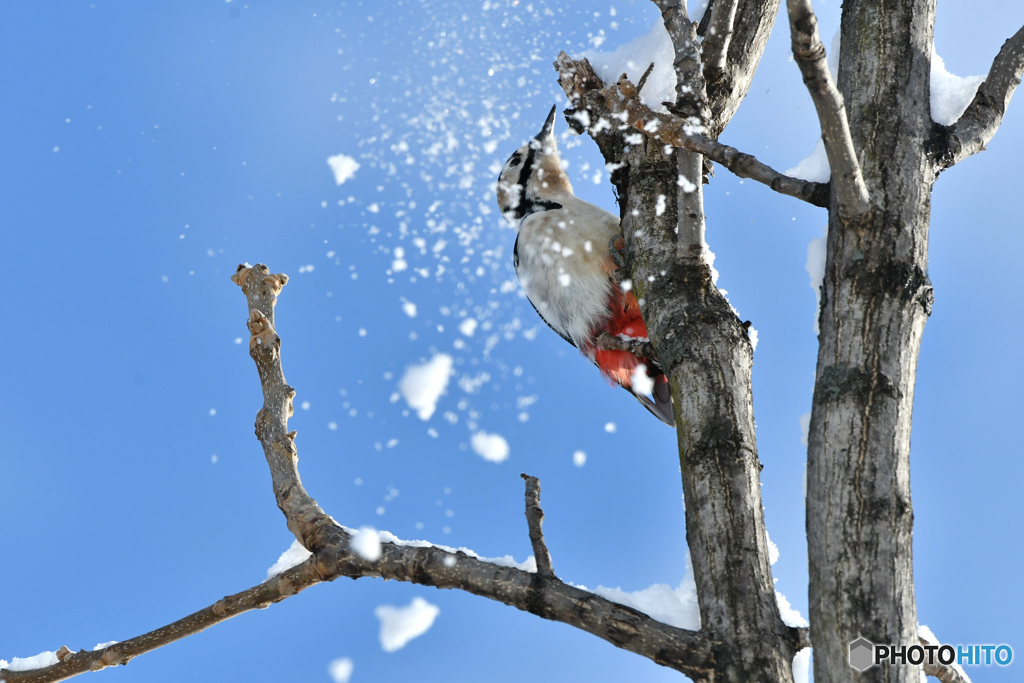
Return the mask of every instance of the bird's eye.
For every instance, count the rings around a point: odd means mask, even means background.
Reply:
[[[513,168],[517,167],[521,161],[521,157],[517,154],[510,157],[510,167]]]

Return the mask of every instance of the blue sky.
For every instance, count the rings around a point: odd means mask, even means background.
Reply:
[[[262,396],[245,346],[245,300],[228,278],[240,261],[261,262],[292,277],[277,306],[286,376],[295,389],[300,471],[311,494],[339,521],[522,560],[530,554],[519,472],[541,477],[548,541],[558,575],[577,584],[638,590],[655,583],[680,584],[686,552],[675,436],[545,327],[511,282],[513,232],[501,223],[490,187],[500,163],[538,128],[552,103],[565,104],[550,65],[559,50],[609,49],[648,32],[657,15],[651,3],[510,2],[7,2],[0,10],[0,220],[6,281],[0,363],[0,548],[0,658],[134,637],[256,583],[292,541],[270,491],[268,470],[251,427]],[[1024,656],[1022,557],[1019,424],[1022,332],[1018,157],[1024,146],[1024,117],[1017,101],[987,151],[945,173],[935,185],[929,270],[937,295],[921,348],[913,430],[912,481],[915,509],[915,572],[920,620],[950,643],[1010,643]],[[425,680],[679,680],[677,675],[580,632],[473,596],[405,584],[340,580],[139,658],[107,678],[127,681],[328,680],[327,662],[345,656],[354,661],[352,681]],[[805,268],[808,242],[822,234],[824,213],[719,170],[706,195],[708,239],[732,304],[760,331],[753,379],[767,526],[782,556],[774,568],[778,588],[802,614],[807,613],[800,415],[809,411],[816,350],[815,301]],[[819,130],[789,51],[788,27],[778,22],[750,95],[721,139],[782,170],[812,150]],[[966,7],[940,2],[935,43],[951,73],[984,74],[1001,43],[1024,22],[1024,7],[1008,0]],[[440,352],[453,355],[456,372],[429,422],[391,398],[405,369]],[[381,651],[375,607],[406,604],[418,595],[441,608],[433,628],[393,654]],[[613,210],[611,187],[590,139],[565,138],[563,153],[579,196]],[[503,435],[511,450],[504,463],[486,462],[467,445],[479,430]],[[355,177],[338,187],[325,160],[340,153],[360,161]],[[838,27],[838,1],[816,3],[825,39]],[[1014,670],[974,669],[974,681],[1012,680]],[[480,321],[472,337],[457,329],[465,317]],[[400,246],[409,268],[392,270]],[[481,382],[473,393],[460,388],[459,379]]]

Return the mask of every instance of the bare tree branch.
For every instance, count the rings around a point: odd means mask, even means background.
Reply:
[[[721,69],[714,68],[708,48],[708,39],[715,40],[707,31],[719,10],[717,2],[713,2],[706,11],[697,34],[704,37],[704,53],[705,59],[704,74],[711,116],[707,123],[709,136],[716,140],[734,115],[748,91],[777,16],[780,0],[719,0],[724,4],[735,4],[731,29],[731,38],[722,50],[725,63]]]
[[[721,164],[739,177],[751,179],[764,184],[779,193],[797,198],[816,206],[827,208],[829,199],[829,184],[811,182],[783,175],[750,155],[718,142],[701,133],[700,125],[671,115],[655,112],[642,103],[634,86],[625,78],[606,89],[586,59],[575,61],[562,51],[555,65],[560,74],[560,80],[571,102],[582,102],[589,113],[587,119],[593,123],[588,130],[597,139],[607,130],[615,130],[618,126],[608,125],[609,120],[637,129],[665,144],[695,152]],[[686,179],[694,184],[696,179]]]
[[[685,117],[697,117],[702,125],[710,119],[710,108],[707,100],[698,39],[695,27],[689,19],[685,2],[681,0],[653,0],[661,12],[664,24],[672,40],[675,53],[673,66],[676,74],[676,101],[672,104],[674,111]]]
[[[831,167],[832,183],[837,197],[839,214],[842,221],[856,220],[870,211],[870,200],[853,143],[842,96],[836,87],[827,66],[825,49],[819,37],[816,19],[809,0],[787,0],[792,36],[792,50],[817,111],[827,156]]]
[[[711,14],[702,45],[705,65],[705,76],[712,71],[722,71],[726,68],[728,50],[733,34],[733,27],[738,4],[738,0],[718,0],[705,11]]]
[[[212,605],[168,625],[131,639],[94,651],[81,650],[75,654],[63,646],[58,653],[59,663],[43,668],[20,671],[0,670],[0,679],[5,679],[7,683],[48,683],[64,680],[88,671],[98,671],[109,666],[125,665],[135,657],[202,631],[209,627],[242,613],[255,609],[263,609],[322,581],[315,568],[314,557],[273,577],[261,584],[236,594],[225,597]]]
[[[62,680],[89,671],[127,662],[133,657],[195,633],[242,612],[270,605],[315,584],[340,578],[380,577],[446,589],[458,589],[492,599],[550,620],[562,622],[596,635],[620,648],[641,655],[699,681],[710,681],[718,656],[731,656],[728,647],[702,633],[662,624],[643,613],[555,579],[540,531],[539,481],[527,477],[528,516],[535,507],[536,520],[529,518],[539,572],[531,572],[488,562],[460,551],[414,542],[383,542],[379,559],[368,561],[349,547],[351,532],[324,513],[303,488],[297,469],[296,432],[286,430],[295,391],[285,383],[280,354],[281,341],[274,328],[273,316],[278,294],[289,279],[284,274],[272,275],[262,263],[252,267],[241,266],[231,279],[241,286],[249,304],[250,353],[257,365],[265,402],[257,416],[256,431],[270,466],[275,494],[290,529],[313,555],[303,563],[255,587],[223,599],[208,608],[145,635],[93,652],[73,653],[62,647],[60,663],[49,667],[20,672],[0,670],[7,683],[39,683]]]
[[[940,171],[950,167],[970,156],[984,150],[1000,126],[1007,106],[1024,73],[1024,26],[1005,42],[994,60],[986,79],[979,88],[972,102],[957,121],[951,127],[945,128],[945,144],[940,145],[934,154]]]
[[[925,675],[934,677],[943,683],[969,683],[969,679],[962,676],[956,669],[949,665],[945,665],[938,662],[930,663],[926,659],[922,667]],[[937,645],[923,638],[918,638],[920,644],[924,646]]]
[[[544,514],[540,504],[540,486],[539,479],[524,473],[520,475],[526,483],[525,494],[526,508],[525,512],[527,518],[530,538],[537,566],[537,574],[546,577],[555,577],[549,552],[546,545],[542,529]]]

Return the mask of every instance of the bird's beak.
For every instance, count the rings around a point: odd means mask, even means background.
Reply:
[[[553,133],[553,127],[557,106],[558,105],[553,105],[539,134],[534,138],[541,142]]]

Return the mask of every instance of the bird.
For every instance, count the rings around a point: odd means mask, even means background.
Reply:
[[[620,221],[614,214],[576,197],[561,162],[554,131],[557,104],[551,110],[539,134],[517,149],[504,164],[496,186],[497,204],[502,215],[517,232],[513,253],[514,268],[527,298],[546,324],[597,366],[609,381],[624,388],[658,419],[670,426],[675,425],[668,379],[655,357],[637,355],[630,351],[598,347],[597,340],[603,333],[624,340],[647,341],[648,333],[635,296],[628,285],[622,286],[614,274],[618,267],[611,254],[612,245],[621,240]]]

